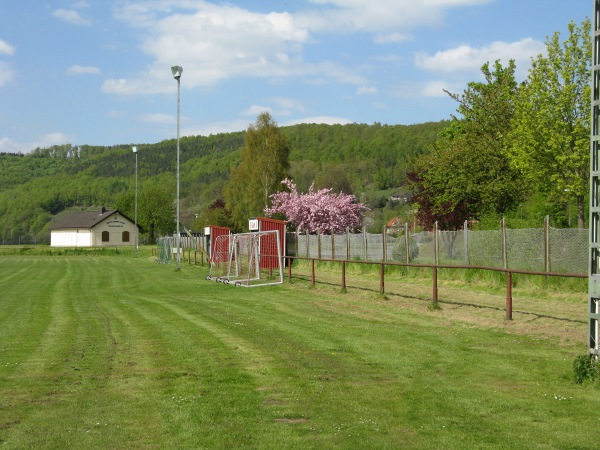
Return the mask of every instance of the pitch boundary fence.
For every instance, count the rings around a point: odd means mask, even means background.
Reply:
[[[374,265],[379,266],[379,294],[385,294],[385,270],[386,266],[428,268],[432,270],[432,305],[437,308],[438,302],[438,269],[448,269],[483,270],[497,272],[501,272],[506,274],[506,300],[505,304],[506,320],[512,320],[513,316],[513,282],[512,278],[513,274],[521,274],[535,276],[557,277],[570,278],[588,278],[588,274],[570,273],[562,273],[538,271],[532,271],[484,266],[461,265],[407,263],[398,262],[347,260],[343,259],[311,258],[290,256],[286,256],[287,260],[287,270],[288,280],[292,281],[292,260],[304,260],[309,261],[311,273],[311,287],[315,287],[316,279],[315,262],[328,262],[339,263],[341,266],[341,286],[342,290],[346,290],[347,286],[346,281],[346,264],[355,264]]]

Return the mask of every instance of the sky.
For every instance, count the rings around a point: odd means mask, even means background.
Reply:
[[[3,0],[0,12],[0,152],[25,152],[54,145],[112,145],[154,143],[177,137],[177,82],[171,74],[171,66],[182,66],[180,101],[181,136],[213,134],[245,130],[263,112],[269,112],[279,126],[307,123],[345,124],[350,123],[413,124],[449,119],[458,105],[443,90],[461,94],[469,81],[481,81],[481,66],[487,62],[516,60],[518,80],[526,79],[532,58],[545,51],[545,39],[558,31],[565,40],[569,21],[579,23],[593,14],[593,0],[232,0],[225,2],[214,0]]]

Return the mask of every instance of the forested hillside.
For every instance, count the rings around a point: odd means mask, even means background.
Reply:
[[[131,148],[134,143],[110,147],[90,146],[73,147],[69,145],[39,149],[27,154],[0,154],[0,242],[48,242],[47,228],[56,217],[72,209],[104,206],[117,207],[134,193],[135,157]],[[300,190],[306,190],[313,181],[317,188],[330,187],[355,195],[375,208],[385,206],[380,191],[399,188],[404,185],[409,162],[415,156],[427,152],[447,121],[406,126],[371,125],[361,124],[337,125],[305,124],[280,128],[290,147],[291,173]],[[195,215],[222,196],[231,171],[240,162],[240,148],[244,145],[244,131],[207,136],[182,137],[180,144],[181,217],[184,224],[191,226]],[[135,144],[138,148],[138,188],[141,197],[143,192],[169,193],[175,201],[176,167],[176,143],[174,139],[152,144]]]

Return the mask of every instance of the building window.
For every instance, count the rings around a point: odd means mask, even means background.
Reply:
[[[109,239],[110,235],[108,231],[103,231],[102,234],[102,242],[109,242]]]
[[[122,242],[129,242],[130,240],[130,235],[129,231],[123,231],[122,234]]]

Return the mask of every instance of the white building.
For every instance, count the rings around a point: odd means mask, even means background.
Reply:
[[[51,236],[51,247],[87,247],[118,246],[134,246],[139,231],[132,220],[116,210],[107,210],[103,208],[98,212],[75,212],[50,226]]]

